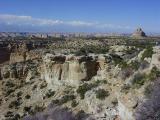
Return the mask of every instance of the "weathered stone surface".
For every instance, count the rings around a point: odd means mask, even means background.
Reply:
[[[88,80],[92,78],[92,77],[96,75],[98,68],[98,64],[95,59],[94,61],[93,58],[88,56],[71,56],[57,55],[47,54],[43,59],[44,62],[42,67],[42,78],[46,80],[47,81],[49,85],[61,84],[65,84],[78,85],[81,81],[86,80]]]

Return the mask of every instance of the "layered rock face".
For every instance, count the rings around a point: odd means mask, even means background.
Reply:
[[[89,80],[94,76],[98,73],[97,72],[99,64],[97,61],[97,60],[90,56],[76,56],[68,55],[70,56],[61,55],[57,55],[47,54],[43,59],[43,64],[41,68],[41,77],[47,81],[50,86],[61,84],[76,85],[80,85],[78,84],[82,81],[86,81]]]

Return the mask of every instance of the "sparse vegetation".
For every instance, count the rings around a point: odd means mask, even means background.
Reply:
[[[30,99],[31,97],[31,96],[27,94],[25,97],[25,99]]]
[[[137,61],[131,61],[131,62],[128,66],[135,70],[138,70],[140,66],[140,63]]]
[[[122,64],[123,66],[123,64],[126,65],[126,64],[120,56],[116,54],[109,54],[111,55],[115,66]]]
[[[42,89],[47,87],[47,84],[44,80],[44,82],[40,84],[40,89]]]
[[[147,78],[146,74],[136,74],[133,79],[133,83],[134,87],[140,88],[138,87],[141,87],[143,84],[144,86],[144,84],[147,79],[146,76]]]
[[[75,100],[76,98],[76,96],[72,95],[66,95],[62,97],[62,98],[54,100],[52,100],[52,103],[55,104],[61,105],[68,102],[69,101]]]
[[[73,108],[77,106],[78,104],[79,103],[75,100],[73,100],[71,104],[71,105]]]
[[[99,84],[107,84],[107,80],[98,80],[94,83]]]
[[[99,100],[103,100],[110,95],[109,92],[103,89],[100,89],[96,91],[96,98],[101,99]]]
[[[118,101],[116,97],[112,102],[113,105],[116,106],[118,105]]]
[[[92,83],[90,84],[86,83],[82,84],[84,85],[79,86],[78,90],[77,88],[77,93],[80,94],[80,98],[83,99],[84,99],[85,95],[85,93],[93,88],[97,87],[99,83]]]
[[[153,47],[151,46],[147,46],[146,49],[142,55],[141,60],[145,60],[143,59],[148,58],[152,57],[152,55],[154,52],[153,51]]]
[[[126,84],[121,87],[121,92],[127,94],[129,91],[131,87],[129,86],[131,85],[126,85]]]
[[[11,108],[18,108],[19,107],[21,103],[20,100],[15,100],[11,102],[8,107]]]
[[[73,95],[67,95],[63,96],[60,100],[60,104],[62,104],[67,103],[67,102],[75,99],[76,97]]]
[[[76,56],[87,55],[89,53],[102,54],[106,54],[107,53],[109,49],[106,47],[101,47],[103,46],[99,47],[91,45],[86,45],[88,46],[85,46],[81,48],[80,47],[80,51],[79,49],[75,54]]]
[[[150,80],[154,80],[159,77],[160,77],[160,71],[156,68],[158,67],[153,67],[149,75],[148,76],[149,81]]]
[[[49,98],[53,96],[54,96],[55,92],[56,91],[52,91],[51,89],[49,90],[48,91],[45,96],[45,97]]]

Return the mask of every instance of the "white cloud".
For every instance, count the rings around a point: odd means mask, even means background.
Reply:
[[[57,20],[43,19],[38,18],[34,18],[30,16],[23,16],[9,15],[0,15],[0,22],[3,23],[1,22],[6,23],[10,25],[13,24],[17,25],[15,24],[20,25],[35,25],[33,26],[39,25],[37,26],[46,25],[51,25],[62,24],[63,22],[64,21]]]
[[[97,24],[95,23],[90,22],[78,21],[71,21],[66,23],[73,26],[95,26]]]
[[[10,25],[24,26],[24,25],[37,27],[35,26],[40,27],[40,26],[47,27],[52,27],[58,25],[66,27],[66,26],[69,27],[69,26],[72,27],[85,27],[99,29],[104,29],[102,30],[107,29],[130,29],[130,27],[128,26],[123,26],[110,24],[94,22],[78,21],[80,20],[68,21],[57,20],[47,19],[36,18],[29,16],[21,16],[5,14],[0,14],[0,22],[1,24],[5,24],[9,26]]]

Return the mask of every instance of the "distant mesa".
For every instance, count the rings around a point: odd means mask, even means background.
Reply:
[[[132,35],[132,37],[140,38],[147,37],[144,31],[140,28],[138,28]]]

